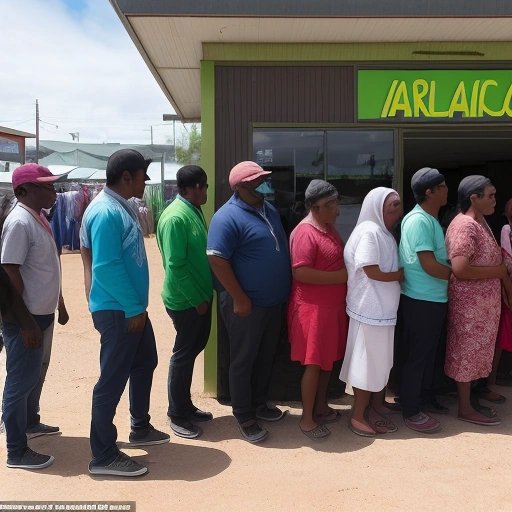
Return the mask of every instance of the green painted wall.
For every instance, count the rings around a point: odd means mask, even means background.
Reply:
[[[509,61],[512,57],[512,42],[420,42],[418,43],[279,43],[273,44],[265,43],[261,44],[251,43],[238,44],[228,43],[203,43],[203,54],[205,59],[216,61],[247,62],[298,62],[329,62],[382,61],[436,62],[465,61],[481,62],[492,61]]]
[[[201,163],[207,174],[209,186],[208,193],[208,200],[203,209],[208,224],[214,212],[215,188],[215,108],[214,101],[215,97],[214,62],[210,61],[202,61],[201,66],[201,134],[202,138],[201,147]],[[210,337],[204,355],[204,391],[216,395],[217,389],[217,316],[215,299],[212,310],[212,324]]]

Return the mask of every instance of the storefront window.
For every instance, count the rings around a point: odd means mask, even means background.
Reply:
[[[391,187],[394,170],[394,153],[393,130],[340,130],[338,131],[327,131],[327,179],[336,186],[340,194],[340,202],[342,206],[342,211],[337,222],[337,228],[342,237],[346,240],[356,223],[364,197],[372,189],[379,186]]]
[[[339,192],[342,211],[336,226],[345,241],[356,223],[362,201],[368,191],[378,186],[391,186],[394,170],[394,139],[392,130],[345,130],[255,129],[253,133],[253,159],[264,168],[273,171],[267,182],[268,187],[266,197],[279,209],[285,230],[289,233],[305,215],[304,192],[312,178],[326,179],[335,185]]]

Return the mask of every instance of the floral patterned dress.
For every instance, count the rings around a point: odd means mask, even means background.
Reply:
[[[500,279],[482,279],[470,280],[458,279],[452,274],[449,284],[448,327],[445,373],[458,382],[467,382],[488,376],[491,370],[500,316],[501,288]],[[502,263],[501,250],[488,227],[483,226],[465,214],[458,214],[449,226],[446,235],[446,242],[449,258],[452,259],[457,256],[465,256],[473,266],[494,266]]]

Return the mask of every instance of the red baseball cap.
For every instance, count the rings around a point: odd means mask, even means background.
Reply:
[[[260,166],[256,163],[252,161],[243,161],[234,166],[231,170],[229,176],[229,184],[232,189],[241,182],[249,182],[254,180],[262,176],[266,175],[271,174],[271,171],[266,171]]]
[[[49,169],[41,165],[34,163],[28,163],[18,167],[13,171],[12,178],[12,184],[13,190],[26,183],[43,183],[54,182],[60,179],[62,177],[53,175]]]

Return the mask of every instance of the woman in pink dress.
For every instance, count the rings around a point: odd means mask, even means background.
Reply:
[[[449,285],[448,330],[445,373],[456,381],[459,401],[458,416],[460,420],[481,425],[497,425],[502,422],[496,417],[490,418],[473,409],[470,399],[471,381],[488,377],[492,368],[492,363],[500,315],[501,291],[502,282],[507,292],[512,298],[512,285],[502,258],[501,251],[484,217],[493,213],[496,205],[495,195],[496,191],[490,180],[482,176],[468,176],[461,181],[458,191],[459,202],[461,211],[449,225],[446,236],[448,255],[452,264],[452,274]]]
[[[327,405],[327,389],[333,363],[343,357],[345,348],[348,322],[345,310],[347,274],[343,258],[343,243],[334,226],[339,210],[337,202],[338,194],[334,186],[322,180],[312,180],[305,193],[306,205],[310,210],[308,215],[292,232],[290,240],[293,280],[288,310],[288,325],[291,348],[291,360],[300,362],[305,368],[301,383],[303,411],[299,425],[303,433],[312,439],[319,439],[327,436],[331,433],[324,423],[335,421],[339,413]]]

